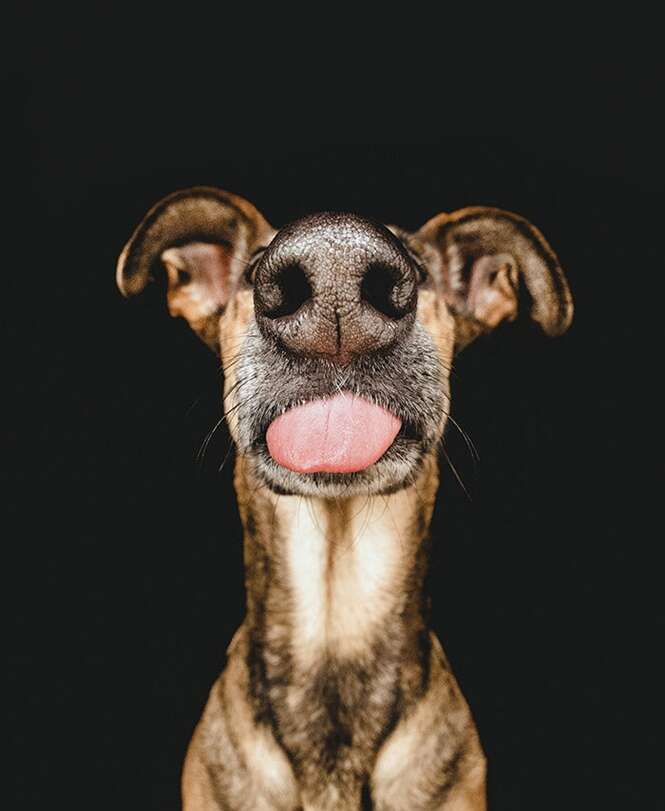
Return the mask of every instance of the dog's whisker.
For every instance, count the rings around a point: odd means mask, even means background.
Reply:
[[[477,449],[469,436],[462,428],[458,422],[454,419],[450,413],[448,413],[447,418],[450,422],[458,431],[464,440],[474,462],[478,462],[480,459]]]
[[[468,499],[471,503],[472,499],[467,488],[461,478],[461,477],[447,452],[442,442],[441,446],[441,450],[455,478],[462,489],[467,499]]]
[[[196,462],[202,465],[208,448],[214,435],[224,422],[228,420],[229,416],[239,409],[251,402],[251,398],[245,401],[240,401],[225,410],[225,411],[206,435],[200,448],[196,455]],[[239,385],[235,386],[234,389],[239,389],[241,384],[245,381],[239,381]]]
[[[217,472],[219,475],[222,471],[231,455],[234,445],[233,441],[234,440],[230,439],[228,445],[226,453],[220,465],[217,470]]]

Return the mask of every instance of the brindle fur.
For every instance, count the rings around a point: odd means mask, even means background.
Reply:
[[[570,294],[553,253],[540,233],[518,216],[492,209],[471,209],[434,218],[414,235],[391,229],[428,277],[419,291],[415,326],[406,339],[379,358],[358,358],[344,365],[291,359],[266,342],[256,324],[247,260],[272,241],[275,232],[248,202],[217,189],[196,189],[171,196],[156,206],[132,237],[119,262],[118,281],[124,293],[138,292],[145,285],[151,266],[160,256],[168,274],[170,311],[184,316],[207,343],[219,346],[225,374],[225,404],[228,424],[237,448],[235,486],[243,526],[247,615],[229,647],[227,666],[214,686],[188,750],[181,783],[185,811],[319,811],[373,808],[382,811],[482,811],[485,807],[485,761],[473,720],[437,639],[428,628],[426,601],[422,591],[428,548],[428,530],[438,485],[437,450],[449,409],[448,376],[454,352],[500,321],[516,317],[520,283],[530,293],[532,317],[551,335],[566,329],[573,313]],[[275,466],[260,440],[269,421],[295,402],[329,394],[342,387],[390,408],[417,428],[418,440],[408,441],[362,474],[295,474]],[[210,274],[223,276],[210,285]],[[202,265],[198,255],[210,251]]]

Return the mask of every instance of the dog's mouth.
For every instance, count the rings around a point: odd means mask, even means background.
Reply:
[[[258,465],[256,471],[264,482],[278,493],[335,496],[374,492],[390,492],[401,487],[417,469],[431,444],[417,424],[395,406],[374,403],[371,396],[343,391],[281,405],[263,424],[263,428],[253,446],[252,457]]]
[[[294,472],[307,474],[318,473],[351,474],[365,470],[378,461],[392,445],[402,428],[402,420],[390,411],[350,392],[341,392],[332,397],[321,398],[290,408],[270,423],[265,434],[268,453],[277,464]]]
[[[293,357],[254,334],[248,336],[242,363],[236,369],[237,379],[226,407],[236,414],[234,438],[253,476],[276,493],[336,497],[391,492],[412,483],[426,457],[439,441],[443,430],[448,399],[447,376],[429,337],[417,323],[407,339],[389,352],[359,356],[344,368],[320,358]]]

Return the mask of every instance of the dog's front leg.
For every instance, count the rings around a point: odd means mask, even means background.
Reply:
[[[375,811],[486,811],[485,782],[485,759],[469,709],[450,670],[438,640],[431,634],[432,642],[429,683],[426,692],[405,718],[399,722],[379,752],[372,777],[372,794]]]
[[[183,770],[182,783],[183,811],[298,811],[301,807],[300,795],[289,761],[268,726],[256,724],[247,688],[249,681],[246,662],[246,645],[242,627],[229,648],[227,667],[212,688],[204,713],[197,727],[189,747]]]

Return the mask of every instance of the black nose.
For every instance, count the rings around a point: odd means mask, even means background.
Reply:
[[[417,298],[417,278],[415,266],[400,241],[384,226],[353,215],[324,213],[310,216],[296,222],[280,231],[261,259],[255,274],[254,300],[257,320],[264,334],[299,354],[332,356],[340,362],[348,362],[352,357],[392,346],[414,323]]]

